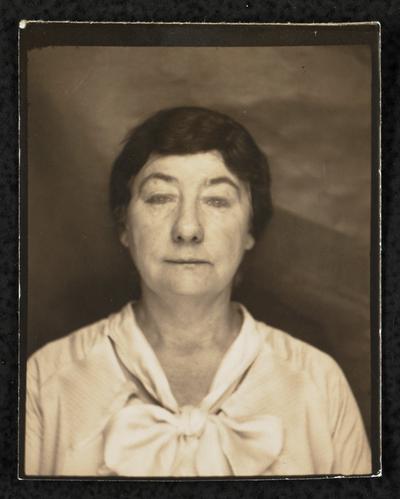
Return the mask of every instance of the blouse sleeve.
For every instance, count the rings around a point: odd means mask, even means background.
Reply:
[[[35,360],[32,358],[28,360],[27,369],[26,400],[25,427],[25,473],[28,475],[38,475],[40,472],[40,462],[42,435],[42,422],[41,411],[39,401],[39,386]]]
[[[361,416],[358,406],[348,383],[343,373],[339,367],[335,366],[336,368],[332,374],[331,385],[332,389],[330,395],[332,397],[330,411],[332,435],[334,450],[334,464],[333,473],[350,475],[359,474],[371,474],[371,452]]]

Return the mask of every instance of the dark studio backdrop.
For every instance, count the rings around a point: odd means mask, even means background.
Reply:
[[[134,295],[136,289],[129,259],[118,241],[108,209],[108,181],[112,163],[128,130],[158,109],[180,105],[200,105],[226,113],[247,127],[268,157],[271,171],[274,215],[270,225],[244,264],[242,281],[235,291],[235,298],[245,304],[256,318],[284,330],[332,355],[343,369],[357,398],[368,432],[370,428],[370,217],[371,163],[371,49],[366,45],[336,46],[246,47],[133,47],[57,46],[32,49],[28,53],[27,77],[28,294],[26,351],[28,355],[46,343],[116,311]]]

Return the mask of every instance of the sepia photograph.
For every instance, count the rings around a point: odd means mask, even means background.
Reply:
[[[24,21],[20,23],[20,310],[19,477],[26,479],[192,479],[381,476],[380,429],[380,154],[379,23],[309,25],[134,23],[76,23]]]

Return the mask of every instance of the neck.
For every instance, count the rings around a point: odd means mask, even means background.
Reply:
[[[151,290],[142,289],[142,299],[135,306],[135,313],[138,324],[150,343],[155,348],[172,348],[176,349],[199,348],[206,348],[212,345],[224,348],[240,330],[241,324],[241,317],[240,312],[235,305],[230,302],[230,290],[216,296],[203,298],[182,296],[161,297],[155,294]]]

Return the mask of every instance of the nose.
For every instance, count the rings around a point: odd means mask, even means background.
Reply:
[[[180,244],[188,243],[189,244],[198,244],[202,242],[204,238],[204,229],[199,219],[197,203],[194,201],[189,203],[183,201],[181,205],[172,229],[172,238],[175,243]]]

